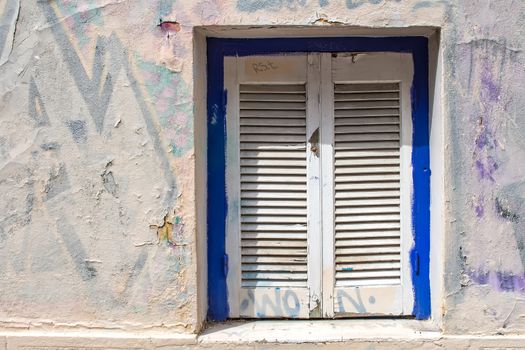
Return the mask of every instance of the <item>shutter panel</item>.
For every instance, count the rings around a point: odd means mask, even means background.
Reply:
[[[305,84],[288,85],[252,85],[240,84],[240,151],[241,195],[241,288],[250,287],[307,287],[307,249],[306,118],[306,91]]]
[[[229,107],[227,112],[228,132],[228,173],[231,177],[228,190],[228,235],[235,238],[227,241],[230,259],[230,269],[228,279],[230,317],[286,318],[309,317],[308,256],[308,244],[307,124],[306,56],[283,57],[265,57],[231,58],[230,69],[225,71]]]
[[[413,73],[411,55],[389,53],[335,54],[323,53],[306,55],[235,57],[225,57],[224,75],[227,98],[226,177],[228,208],[226,223],[227,280],[230,317],[295,318],[382,315],[411,315],[413,304],[409,251],[413,244],[410,201],[412,195],[410,86]]]
[[[401,180],[411,176],[402,162],[407,155],[402,153],[402,144],[409,144],[402,134],[401,113],[407,113],[406,102],[410,100],[406,90],[410,80],[400,72],[408,71],[397,66],[404,63],[404,57],[397,54],[365,54],[352,58],[344,57],[333,58],[333,129],[334,259],[334,312],[336,316],[357,315],[398,315],[411,313],[403,295],[411,298],[411,287],[409,279],[408,252],[411,241],[410,221],[402,213],[409,198]],[[401,86],[405,87],[405,96],[402,96]],[[401,105],[402,99],[405,103],[405,108]]]

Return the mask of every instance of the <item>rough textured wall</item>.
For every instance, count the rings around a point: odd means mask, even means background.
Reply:
[[[523,47],[525,40],[525,3],[520,0],[479,1],[475,0],[191,0],[47,0],[43,1],[2,0],[0,8],[0,326],[43,326],[130,328],[172,328],[178,331],[193,331],[197,325],[193,138],[194,122],[192,36],[194,25],[343,25],[380,27],[437,26],[442,28],[446,183],[445,330],[449,332],[515,333],[525,331],[525,246],[525,186],[524,179],[525,143],[525,67]]]

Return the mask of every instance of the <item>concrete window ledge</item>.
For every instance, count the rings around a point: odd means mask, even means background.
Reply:
[[[281,321],[273,320],[247,321],[230,322],[211,325],[199,337],[199,343],[244,343],[261,342],[284,343],[321,343],[366,340],[371,340],[375,341],[400,339],[413,340],[427,340],[432,341],[441,338],[441,332],[430,321],[402,320],[380,320],[376,319],[364,320],[350,320],[285,320]]]
[[[407,320],[320,320],[318,321],[259,321],[229,322],[211,325],[201,335],[166,332],[144,332],[89,330],[79,331],[48,331],[42,330],[8,331],[0,331],[0,350],[172,350],[268,350],[272,349],[295,350],[336,350],[341,349],[364,350],[389,350],[396,349],[411,350],[422,349],[427,350],[460,349],[499,350],[507,349],[518,350],[525,350],[525,335],[488,336],[472,335],[454,335],[444,334],[434,328],[433,323]]]

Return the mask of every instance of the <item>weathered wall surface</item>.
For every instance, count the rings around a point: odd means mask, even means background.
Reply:
[[[346,25],[382,28],[416,26],[441,26],[445,165],[446,173],[444,329],[451,333],[517,333],[525,331],[525,182],[525,52],[525,3],[520,0],[477,1],[403,0],[135,0],[131,1],[111,0],[2,0],[0,8],[0,327],[81,327],[135,329],[169,329],[175,332],[192,332],[198,327],[194,147],[194,83],[193,30],[195,26],[228,25]]]

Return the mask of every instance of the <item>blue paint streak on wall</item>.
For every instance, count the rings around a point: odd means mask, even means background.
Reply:
[[[415,246],[411,252],[412,279],[414,287],[414,304],[413,315],[418,319],[426,319],[430,317],[430,291],[429,270],[430,226],[430,182],[429,149],[428,88],[428,39],[423,37],[380,37],[376,38],[364,37],[334,38],[253,39],[230,39],[208,38],[208,229],[208,298],[209,304],[208,319],[220,321],[228,318],[226,277],[222,271],[221,264],[225,251],[226,192],[225,185],[225,107],[223,84],[223,61],[225,56],[241,56],[306,52],[403,52],[412,53],[414,64],[414,74],[412,90],[413,151],[412,159],[414,192],[412,212]]]

